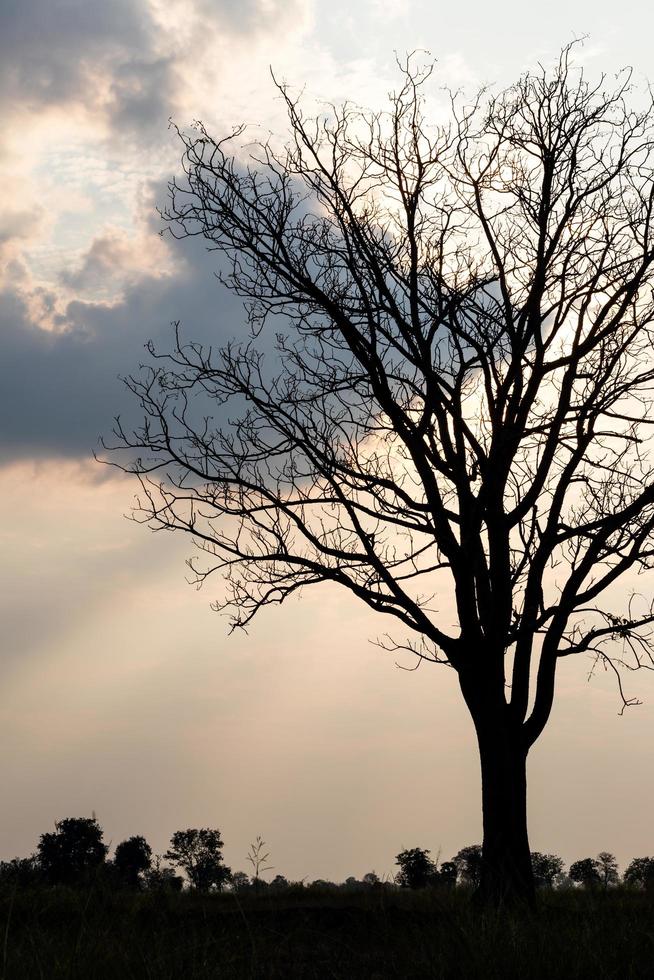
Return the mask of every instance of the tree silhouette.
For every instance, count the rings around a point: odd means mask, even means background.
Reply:
[[[183,888],[183,878],[175,874],[174,869],[162,866],[162,856],[156,854],[149,869],[143,873],[143,880],[145,887],[148,891],[180,892]]]
[[[230,880],[231,870],[223,864],[222,853],[223,843],[219,830],[204,828],[178,831],[173,834],[169,849],[163,857],[184,870],[192,886],[199,891],[207,891],[212,888],[222,889],[223,885]]]
[[[230,883],[235,891],[244,891],[251,887],[250,878],[248,874],[242,871],[237,871],[232,873],[231,879]]]
[[[642,857],[633,859],[625,870],[624,877],[625,884],[644,888],[649,891],[654,891],[654,857]]]
[[[108,848],[102,841],[103,832],[95,817],[89,818],[75,818],[71,817],[55,822],[56,831],[41,835],[37,849],[37,856],[39,865],[47,879],[52,883],[73,883],[87,874],[96,870],[105,860]]]
[[[585,858],[572,863],[569,870],[568,874],[571,880],[581,884],[586,888],[595,888],[600,886],[602,882],[598,861],[592,858]]]
[[[452,862],[457,869],[458,877],[465,883],[477,888],[481,881],[483,865],[482,855],[483,857],[482,846],[478,845],[471,845],[463,848],[452,858]]]
[[[0,861],[0,884],[9,883],[12,887],[21,888],[32,886],[38,886],[43,883],[43,875],[37,855],[26,858],[15,858],[8,861]]]
[[[384,646],[454,668],[475,728],[481,761],[483,824],[482,894],[494,900],[534,897],[526,814],[526,759],[550,717],[558,664],[580,654],[615,673],[623,706],[634,703],[622,689],[620,666],[651,666],[652,602],[615,588],[623,574],[649,570],[653,559],[654,483],[649,451],[654,366],[652,343],[654,116],[650,95],[639,110],[630,108],[631,75],[624,71],[613,84],[589,81],[566,47],[552,70],[540,67],[497,95],[484,91],[469,102],[453,94],[449,123],[428,124],[424,98],[432,71],[408,58],[387,112],[367,112],[347,103],[310,118],[285,84],[279,84],[292,131],[286,148],[271,139],[254,144],[242,127],[217,140],[202,127],[181,136],[184,176],[173,180],[164,217],[174,237],[201,236],[224,258],[222,280],[246,301],[253,336],[219,351],[181,340],[170,354],[150,349],[151,365],[126,381],[144,409],[144,423],[132,432],[116,420],[113,461],[142,481],[134,516],[157,530],[180,530],[193,536],[201,554],[190,562],[199,583],[220,572],[227,589],[217,608],[231,610],[233,626],[246,628],[258,611],[320,582],[340,586],[407,631]],[[273,327],[276,354],[265,357],[255,338]]]
[[[458,877],[458,869],[454,861],[447,861],[442,863],[439,869],[439,882],[449,888],[453,887],[456,885]]]
[[[150,869],[152,862],[152,849],[143,836],[133,836],[117,845],[114,856],[114,864],[119,874],[126,883],[135,888],[139,887],[142,879],[142,875]]]
[[[617,861],[614,855],[609,852],[600,852],[596,858],[598,871],[602,885],[606,891],[610,886],[619,884],[619,874]]]
[[[421,889],[436,882],[438,875],[436,864],[429,857],[429,849],[414,848],[401,851],[396,857],[396,863],[401,868],[396,877],[396,881],[402,888]]]
[[[562,859],[555,855],[532,852],[531,856],[531,860],[535,884],[541,887],[545,886],[549,887],[553,887],[556,879],[563,871],[564,863]]]

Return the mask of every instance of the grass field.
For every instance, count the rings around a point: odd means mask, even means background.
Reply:
[[[538,915],[478,913],[463,890],[447,893],[370,889],[364,892],[291,890],[275,895],[136,893],[57,888],[3,892],[0,898],[0,977],[4,980],[51,978],[94,980],[230,978],[457,978],[571,980],[575,978],[654,978],[654,904],[641,893],[617,889],[606,894],[569,891],[541,893]]]

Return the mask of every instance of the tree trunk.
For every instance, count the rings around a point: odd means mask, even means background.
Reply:
[[[527,827],[526,767],[526,751],[514,743],[507,732],[481,734],[478,730],[482,783],[483,841],[481,877],[478,896],[485,903],[497,905],[518,904],[535,905],[535,892]]]
[[[535,890],[527,826],[527,797],[526,764],[528,751],[521,726],[512,719],[503,694],[503,686],[488,677],[476,677],[470,685],[470,678],[460,677],[462,690],[475,724],[481,764],[483,832],[481,873],[477,897],[482,904],[495,906],[518,905],[535,906]]]

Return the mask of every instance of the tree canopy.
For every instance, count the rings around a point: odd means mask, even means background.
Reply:
[[[413,889],[420,889],[436,882],[438,875],[437,865],[429,856],[430,850],[421,848],[403,849],[396,857],[396,863],[400,869],[396,876],[396,881],[401,887]]]
[[[55,831],[41,835],[37,849],[38,864],[48,879],[54,883],[70,883],[95,870],[104,863],[109,848],[103,842],[103,831],[95,817],[71,817],[55,822]]]
[[[121,876],[133,887],[137,887],[142,879],[142,875],[151,868],[152,860],[152,849],[143,836],[135,835],[121,842],[117,845],[114,856],[114,865]]]
[[[222,857],[223,841],[219,830],[208,828],[180,830],[173,834],[169,849],[164,856],[167,860],[181,868],[186,874],[192,886],[200,891],[207,891],[213,888],[221,889],[231,876],[231,871],[224,863]]]

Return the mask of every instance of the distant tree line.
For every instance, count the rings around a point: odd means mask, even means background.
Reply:
[[[603,851],[594,858],[589,857],[572,862],[566,875],[563,861],[559,856],[533,851],[530,856],[536,887],[565,887],[577,885],[591,889],[608,889],[622,883],[627,886],[642,888],[654,893],[654,857],[634,858],[626,869],[621,881],[616,857],[611,853]],[[432,886],[451,887],[458,884],[478,888],[481,879],[483,858],[481,845],[473,845],[462,848],[451,860],[439,864],[431,859],[429,849],[415,848],[403,850],[395,858],[400,870],[394,879],[403,888],[419,889]]]
[[[162,855],[155,855],[144,836],[135,835],[117,844],[112,860],[97,818],[93,817],[69,817],[56,822],[54,831],[41,834],[35,853],[30,857],[0,862],[0,883],[22,886],[77,886],[100,881],[110,888],[153,891],[182,891],[186,880],[188,888],[199,892],[265,890],[277,891],[291,887],[311,888],[317,890],[337,887],[355,889],[394,887],[409,889],[468,887],[478,889],[481,880],[483,861],[481,845],[465,846],[448,861],[433,860],[428,849],[416,847],[402,850],[396,857],[397,874],[385,882],[372,870],[361,878],[349,877],[340,885],[320,878],[310,883],[289,881],[283,874],[277,874],[268,883],[260,875],[272,870],[262,837],[257,837],[247,856],[254,873],[234,872],[225,864],[222,856],[223,842],[219,829],[191,828],[177,831],[171,836],[169,849]],[[572,862],[566,874],[563,860],[556,855],[531,852],[531,860],[535,883],[540,888],[582,887],[587,889],[606,890],[621,884],[654,893],[654,857],[640,857],[632,859],[621,880],[615,855],[602,851],[594,858],[588,857]]]

